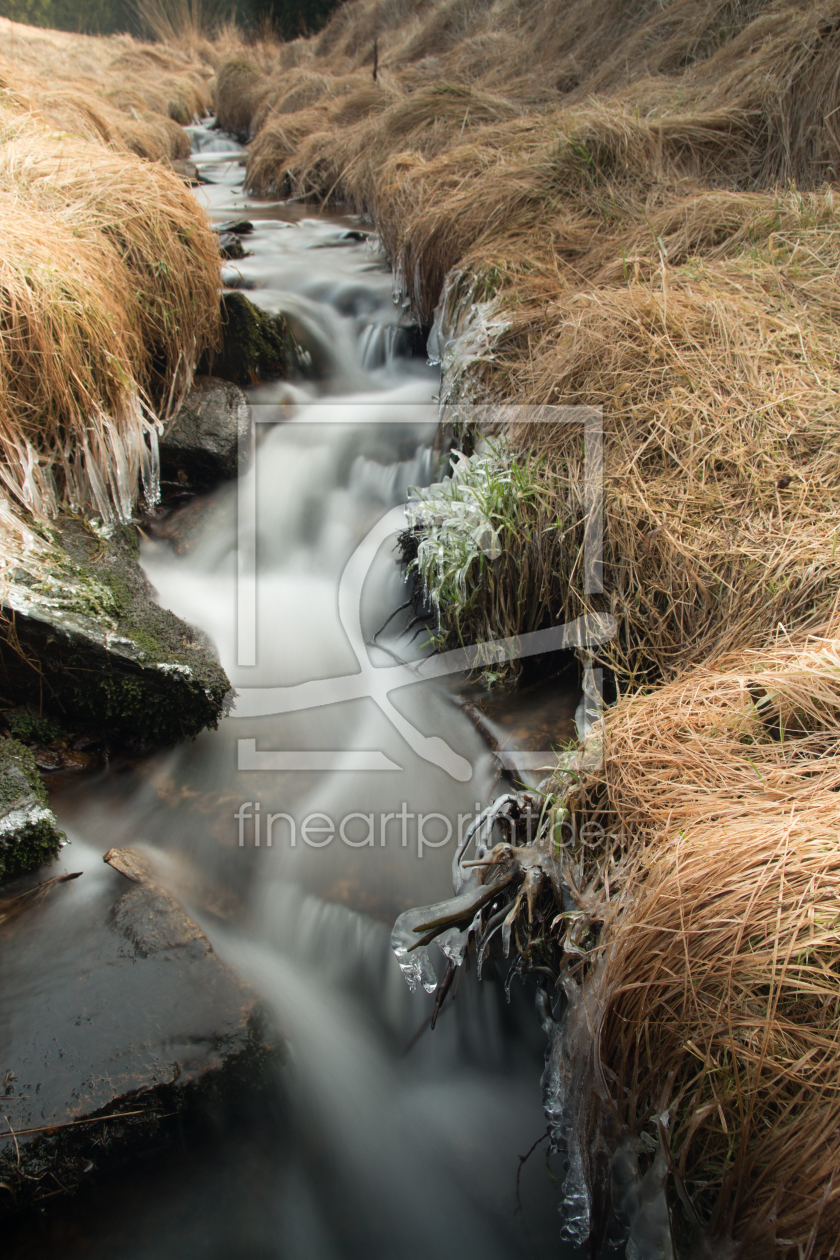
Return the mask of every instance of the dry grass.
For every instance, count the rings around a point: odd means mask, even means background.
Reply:
[[[781,624],[791,632],[818,624],[836,606],[838,578],[836,538],[840,532],[840,471],[834,439],[837,319],[840,312],[840,226],[832,195],[754,199],[741,221],[726,226],[727,199],[713,193],[711,207],[694,198],[662,215],[662,228],[671,231],[677,267],[663,262],[664,239],[652,225],[647,238],[629,236],[621,254],[602,245],[594,266],[630,271],[629,282],[592,291],[577,289],[518,314],[487,376],[537,402],[601,404],[605,413],[607,494],[605,554],[611,604],[622,631],[611,661],[628,681],[645,668],[666,676],[715,652],[762,643]],[[705,234],[716,239],[708,262],[692,254],[680,261],[686,238]],[[548,448],[566,459],[575,439],[561,430]]]
[[[667,1139],[681,1198],[674,1211],[677,1238],[687,1246],[694,1213],[707,1236],[739,1239],[750,1256],[810,1257],[836,1255],[840,1239],[840,1187],[836,1183],[836,1130],[840,1117],[840,991],[836,969],[840,937],[840,760],[840,643],[835,622],[821,634],[717,659],[648,695],[624,699],[605,717],[605,765],[578,789],[573,807],[622,836],[623,865],[597,873],[587,895],[607,922],[595,958],[603,1010],[595,1027],[613,1126],[654,1135],[656,1117],[667,1112]]]
[[[167,170],[80,140],[61,140],[23,120],[0,148],[0,175],[4,189],[2,212],[5,239],[0,286],[3,335],[0,339],[0,408],[6,489],[23,507],[48,516],[64,501],[90,505],[102,515],[129,515],[141,470],[150,486],[149,445],[155,407],[165,407],[188,387],[196,360],[206,346],[215,344],[218,322],[219,258],[214,236],[188,190]]]
[[[42,554],[26,518],[47,519],[66,506],[108,519],[130,517],[141,483],[150,499],[156,494],[157,421],[189,386],[197,358],[218,340],[219,255],[206,217],[181,181],[156,162],[187,155],[190,141],[180,125],[210,108],[210,68],[190,52],[142,45],[126,36],[104,40],[27,28],[3,21],[4,56],[0,61],[0,209],[5,243],[0,260],[0,429],[3,529],[7,563],[27,564],[27,555]]]
[[[220,69],[216,80],[214,92],[216,116],[220,126],[245,139],[249,136],[252,119],[268,90],[264,75],[256,64],[244,57],[226,60]]]
[[[225,24],[227,8],[221,0],[130,0],[130,8],[139,22],[141,29],[165,47],[172,49],[204,49],[213,33]]]
[[[5,102],[36,116],[52,127],[152,160],[183,158],[189,151],[189,142],[181,126],[211,111],[213,69],[196,49],[151,47],[126,36],[99,38],[26,27],[0,18],[0,33],[3,37],[3,56],[0,60],[0,80]]]

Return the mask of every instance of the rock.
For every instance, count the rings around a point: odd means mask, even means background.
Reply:
[[[213,377],[199,377],[180,409],[168,426],[160,444],[161,468],[164,477],[174,480],[184,471],[189,484],[205,487],[237,476],[243,462],[248,460],[251,422],[250,407],[242,390],[233,383]]]
[[[212,375],[242,386],[254,384],[260,381],[286,377],[298,362],[297,346],[284,316],[267,314],[238,292],[225,292],[220,300],[223,326],[223,348],[213,355],[205,354],[199,366],[200,374]]]
[[[223,235],[227,234],[248,235],[254,231],[254,225],[251,221],[244,219],[230,220],[214,225],[213,230],[218,233]]]
[[[32,870],[54,859],[67,839],[58,828],[54,815],[47,805],[47,796],[31,751],[13,738],[0,739],[0,879]]]
[[[199,496],[179,507],[156,524],[154,531],[155,539],[165,540],[175,553],[181,555],[189,553],[208,531],[223,522],[228,522],[231,528],[235,529],[235,519],[236,504],[227,497],[215,497]]]
[[[269,1091],[281,1039],[270,1029],[255,994],[218,959],[207,936],[157,880],[145,854],[126,850],[106,854],[106,860],[130,875],[88,868],[85,880],[57,890],[34,910],[0,925],[3,966],[0,970],[0,1001],[4,1014],[0,1053],[4,1071],[2,1112],[15,1137],[0,1135],[0,1180],[8,1190],[0,1198],[0,1214],[16,1211],[59,1193],[69,1193],[121,1162],[154,1153],[177,1143],[180,1125],[197,1113],[231,1108],[243,1097]]]
[[[81,520],[66,517],[59,523],[55,567],[35,578],[19,573],[3,599],[4,622],[0,636],[0,694],[20,705],[29,702],[75,734],[93,734],[97,740],[139,747],[173,744],[217,725],[230,693],[230,684],[205,636],[153,602],[153,592],[137,561],[137,533],[129,526],[115,529],[109,537],[99,536]]]
[[[207,182],[200,174],[197,165],[192,161],[185,159],[174,159],[169,162],[172,170],[184,180],[188,184],[192,186],[198,185]]]
[[[246,257],[246,252],[239,236],[232,233],[217,234],[217,240],[221,257],[225,260],[237,260]]]

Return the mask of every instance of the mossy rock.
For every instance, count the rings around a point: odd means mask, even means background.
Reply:
[[[92,730],[109,745],[139,747],[171,745],[218,725],[231,686],[205,636],[153,601],[154,593],[138,564],[136,531],[127,525],[103,539],[81,520],[66,517],[59,525],[55,572],[43,572],[37,578],[19,573],[4,601],[5,622],[0,640],[0,692],[15,703],[32,705],[70,730]]]
[[[63,833],[57,828],[55,816],[47,805],[47,795],[31,751],[15,739],[0,739],[0,879],[25,873],[54,860],[66,840]]]
[[[237,234],[231,233],[220,233],[216,235],[220,254],[223,260],[232,261],[244,259],[247,254],[241,239]]]
[[[298,365],[299,355],[298,348],[284,315],[271,315],[263,311],[240,292],[228,292],[221,296],[221,309],[223,329],[223,343],[221,351],[203,356],[198,369],[200,374],[214,376],[241,386],[246,386],[273,379],[285,378]]]

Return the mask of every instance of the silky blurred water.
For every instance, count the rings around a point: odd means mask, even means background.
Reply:
[[[561,1254],[555,1186],[540,1152],[524,1166],[517,1208],[518,1160],[545,1130],[539,1087],[544,1045],[529,995],[516,989],[509,1007],[499,977],[478,984],[466,972],[433,1033],[427,1029],[432,999],[408,992],[388,944],[390,927],[399,910],[449,896],[453,842],[443,843],[447,825],[480,810],[497,788],[494,759],[449,689],[422,682],[392,691],[393,717],[368,693],[286,712],[248,718],[263,691],[357,674],[359,657],[339,606],[339,583],[346,564],[386,512],[404,503],[410,485],[430,483],[442,469],[436,442],[438,373],[422,358],[412,357],[387,266],[357,221],[315,216],[297,204],[251,203],[241,187],[240,147],[218,133],[196,128],[194,154],[209,183],[196,190],[216,222],[246,216],[255,223],[246,259],[227,265],[224,276],[266,310],[286,313],[308,351],[304,376],[249,391],[257,422],[255,454],[247,486],[231,483],[191,509],[192,535],[179,546],[177,529],[144,545],[141,560],[162,604],[209,634],[240,698],[221,727],[174,751],[116,769],[56,797],[56,807],[80,858],[112,847],[146,844],[170,861],[176,888],[195,888],[193,909],[222,957],[253,985],[273,1011],[290,1044],[275,1111],[250,1122],[246,1131],[150,1165],[49,1219],[30,1253],[122,1257],[275,1257],[293,1260],[432,1257],[484,1260]],[[360,624],[370,662],[380,668],[424,654],[405,609],[371,640],[408,594],[389,539],[376,551],[361,589]],[[392,769],[241,769],[243,741],[269,761],[292,751],[378,753]],[[251,640],[243,643],[240,556],[243,493],[254,496],[256,593]],[[441,738],[470,771],[460,779],[415,750]],[[307,844],[301,829],[317,813],[334,834]]]

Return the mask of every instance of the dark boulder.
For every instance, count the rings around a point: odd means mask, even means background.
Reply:
[[[244,219],[226,220],[222,223],[214,225],[213,230],[220,234],[250,235],[254,230],[254,225],[251,221]]]
[[[221,257],[225,260],[229,261],[242,259],[247,255],[239,235],[232,233],[223,233],[217,235],[217,241]]]
[[[161,470],[163,477],[200,487],[208,487],[222,480],[235,478],[248,458],[251,420],[249,404],[242,390],[233,383],[213,377],[199,377],[176,415],[169,424],[160,443]]]
[[[17,705],[34,705],[37,711],[55,718],[71,734],[87,730],[111,745],[148,746],[173,744],[219,724],[231,687],[211,645],[202,634],[154,602],[154,593],[138,563],[136,530],[126,525],[103,537],[79,519],[66,518],[59,524],[55,569],[35,576],[20,573],[4,595],[2,632],[0,636],[0,694]]]
[[[105,859],[114,869],[105,874],[95,862],[82,878],[51,891],[48,900],[0,925],[3,967],[0,971],[0,1001],[5,1015],[0,1043],[5,1079],[3,1106],[6,1133],[0,1136],[0,1213],[7,1214],[79,1188],[116,1166],[177,1144],[183,1119],[208,1107],[217,1115],[221,1106],[272,1086],[272,1068],[280,1053],[280,1037],[270,1027],[254,993],[218,958],[204,932],[157,880],[149,860],[141,851],[111,851]]]
[[[173,159],[170,163],[172,170],[186,183],[191,186],[195,186],[207,182],[201,175],[196,164],[188,159]]]
[[[206,353],[199,366],[199,374],[212,375],[241,386],[247,386],[263,381],[286,377],[298,365],[298,349],[284,315],[271,315],[263,311],[239,292],[226,292],[221,299],[221,310],[223,327],[223,344],[221,350],[212,355]]]

